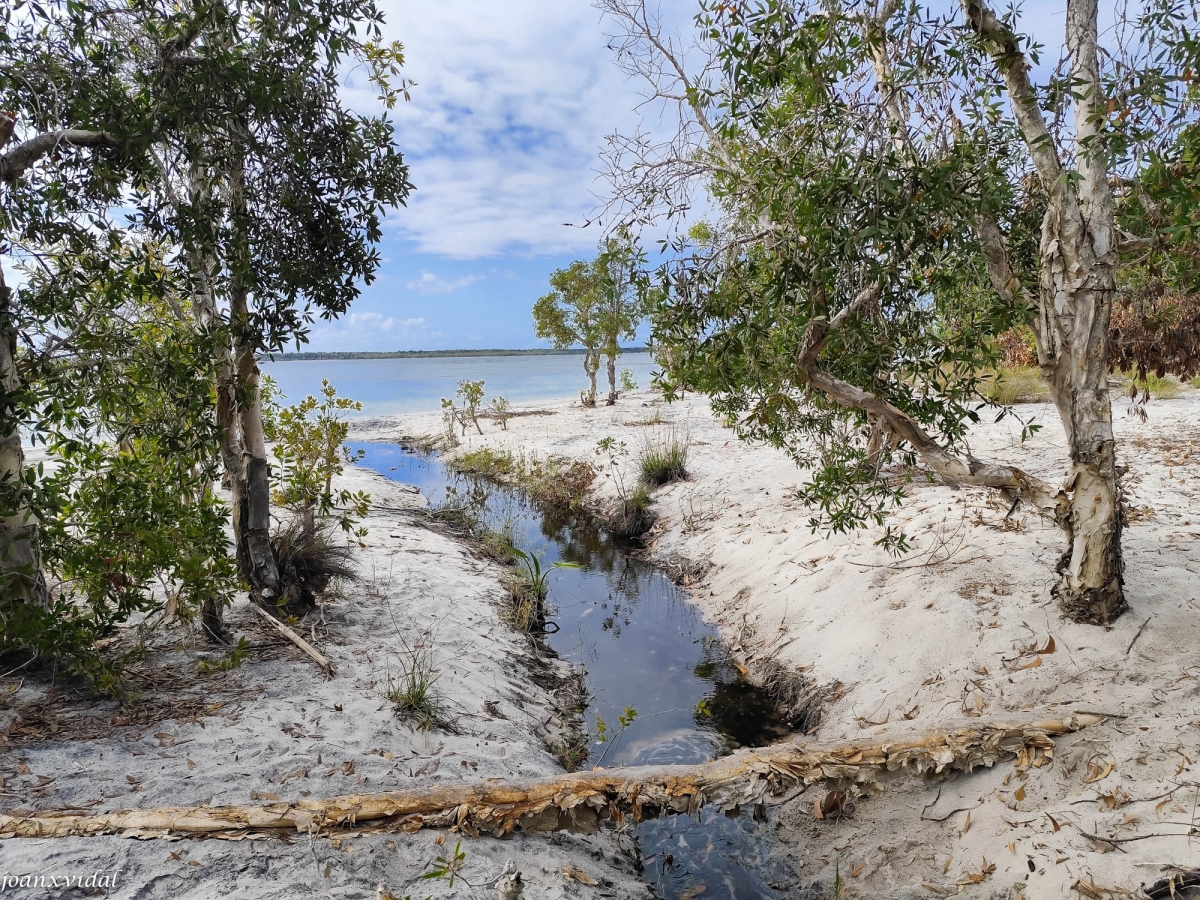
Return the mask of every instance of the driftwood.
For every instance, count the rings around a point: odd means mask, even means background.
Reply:
[[[446,826],[470,835],[565,829],[593,831],[601,818],[638,820],[674,813],[694,814],[704,803],[715,803],[726,809],[757,803],[795,787],[827,782],[852,795],[879,792],[886,777],[898,772],[923,773],[955,769],[967,771],[1014,756],[1035,767],[1053,758],[1053,735],[1069,733],[1104,720],[1102,716],[1082,713],[1063,719],[1011,723],[975,722],[952,731],[873,744],[822,749],[791,742],[736,753],[698,766],[637,767],[602,769],[513,783],[494,778],[480,785],[442,784],[410,790],[241,806],[142,809],[87,815],[70,812],[45,812],[25,817],[0,816],[0,838],[81,836],[120,833],[141,838],[177,835],[244,836],[248,830],[286,829],[304,832],[369,825],[407,831]]]
[[[302,638],[292,629],[281,622],[255,603],[250,603],[251,607],[255,610],[269,623],[286,638],[304,652],[318,664],[328,677],[332,678],[335,673],[333,666],[323,655]]]

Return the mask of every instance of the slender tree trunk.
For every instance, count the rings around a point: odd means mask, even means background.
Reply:
[[[26,470],[15,400],[22,387],[21,378],[16,365],[17,337],[11,291],[7,286],[0,270],[0,600],[49,605],[49,593],[42,569],[39,542],[39,524],[33,513],[18,497]],[[10,504],[7,499],[11,496],[16,502]]]
[[[585,349],[584,364],[585,371],[588,376],[590,385],[588,393],[584,401],[586,407],[595,407],[598,390],[597,383],[597,377],[600,361],[599,351],[591,348]]]
[[[280,596],[280,580],[277,564],[270,543],[270,484],[259,387],[260,371],[256,360],[257,345],[249,333],[248,296],[245,275],[252,262],[246,257],[244,244],[233,248],[230,276],[230,317],[233,346],[234,382],[221,424],[228,435],[236,427],[241,436],[240,457],[230,474],[233,497],[233,523],[239,573],[250,589],[251,598],[256,602],[272,601]],[[244,175],[241,163],[237,161],[229,172],[233,221],[239,221],[244,208]],[[235,235],[234,240],[241,242],[241,235]],[[233,461],[226,455],[226,464]]]
[[[607,375],[609,386],[609,393],[606,404],[610,406],[615,404],[618,398],[618,394],[616,384],[616,366],[617,352],[610,350],[607,356]]]

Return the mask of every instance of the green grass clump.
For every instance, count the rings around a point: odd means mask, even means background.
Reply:
[[[392,704],[399,718],[413,723],[422,729],[428,731],[440,722],[442,711],[441,699],[435,687],[439,675],[434,671],[432,647],[411,650],[407,663],[396,678],[389,676],[386,697]]]
[[[1007,406],[1019,403],[1042,402],[1050,399],[1049,389],[1037,368],[1032,366],[1002,367],[984,378],[979,391],[985,400],[1001,406]]]
[[[516,458],[511,452],[504,450],[496,450],[486,446],[465,452],[447,461],[448,467],[459,473],[476,476],[495,481],[500,481],[517,475],[520,467]]]
[[[639,537],[649,530],[654,521],[654,516],[650,509],[652,500],[646,488],[639,486],[628,497],[621,500],[615,514],[611,516],[608,522],[608,529],[617,536],[630,538]]]
[[[686,465],[689,451],[690,437],[686,431],[673,426],[645,439],[639,462],[639,469],[642,481],[647,485],[654,486],[664,485],[687,477]]]

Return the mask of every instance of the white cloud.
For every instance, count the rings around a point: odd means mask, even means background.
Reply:
[[[422,294],[447,294],[481,280],[482,276],[470,275],[454,280],[448,280],[441,278],[426,270],[422,270],[419,278],[407,283],[406,287],[410,290],[414,290]]]
[[[633,125],[637,91],[614,66],[597,13],[586,0],[460,0],[432,3],[427,0],[385,0],[389,35],[405,43],[406,75],[417,82],[410,101],[394,110],[397,146],[405,153],[417,192],[388,218],[399,237],[414,240],[419,251],[466,259],[513,253],[535,255],[588,251],[600,238],[595,229],[565,228],[564,223],[583,223],[595,208],[597,154],[607,133]],[[369,89],[359,74],[352,79],[350,97],[357,106],[369,104]],[[670,5],[692,8],[691,0],[674,0]]]

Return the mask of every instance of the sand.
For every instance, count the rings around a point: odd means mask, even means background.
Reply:
[[[813,738],[826,744],[903,731],[925,731],[963,720],[1086,710],[1113,714],[1105,724],[1060,741],[1055,761],[1039,768],[1004,765],[950,781],[898,782],[881,798],[859,800],[840,821],[815,820],[811,792],[775,810],[779,856],[791,865],[799,885],[840,876],[845,896],[1020,896],[1030,898],[1116,896],[1162,877],[1173,866],[1200,867],[1200,835],[1189,837],[1200,805],[1200,659],[1195,652],[1200,629],[1200,393],[1187,387],[1177,399],[1151,401],[1147,423],[1126,415],[1120,399],[1113,412],[1130,518],[1124,537],[1129,611],[1110,629],[1064,622],[1049,594],[1064,538],[1059,530],[1021,509],[1006,519],[1008,505],[993,493],[916,481],[892,521],[908,534],[914,550],[898,560],[876,547],[878,528],[847,536],[812,532],[809,512],[792,495],[803,474],[774,448],[744,443],[713,418],[702,396],[667,405],[645,390],[624,398],[614,407],[583,409],[574,401],[538,405],[554,414],[515,418],[504,432],[493,422],[463,438],[463,451],[483,444],[541,456],[555,454],[604,463],[596,442],[609,437],[627,445],[627,484],[643,443],[674,427],[690,434],[689,479],[654,491],[659,523],[649,537],[651,556],[711,564],[702,580],[691,585],[693,598],[746,664],[769,658],[836,691]],[[1023,444],[1016,423],[981,425],[969,437],[976,456],[995,456],[1057,483],[1065,472],[1062,432],[1052,408],[1032,404],[1020,410],[1046,427]],[[417,415],[358,424],[356,437],[381,440],[440,430],[439,416]],[[598,507],[615,497],[614,478],[598,481]]]
[[[374,502],[364,546],[355,558],[362,577],[325,601],[322,621],[306,621],[301,629],[333,663],[337,674],[330,680],[300,651],[278,639],[241,598],[228,616],[233,630],[255,646],[237,669],[200,676],[199,659],[217,658],[185,627],[166,628],[153,638],[154,651],[136,673],[139,693],[122,709],[100,702],[85,710],[78,696],[16,673],[0,680],[0,807],[6,811],[75,807],[93,810],[315,797],[451,782],[544,775],[561,771],[544,744],[558,717],[548,684],[561,662],[535,659],[527,640],[498,621],[499,570],[453,539],[428,528],[411,514],[425,499],[369,471],[354,469],[345,478],[346,487],[370,491]],[[84,897],[91,884],[114,884],[102,894],[117,898],[375,898],[380,883],[393,897],[496,896],[489,883],[511,859],[523,873],[530,897],[647,896],[629,860],[610,836],[544,835],[464,842],[463,881],[421,879],[440,855],[451,855],[458,836],[429,831],[416,834],[317,835],[252,836],[242,840],[137,840],[121,837],[0,841],[0,876],[44,875],[46,887],[7,887],[0,897]],[[411,658],[410,649],[431,651],[446,726],[426,732],[398,720],[384,694]],[[565,865],[586,872],[600,883],[588,889],[562,874]],[[84,889],[49,888],[51,878],[85,878]]]

